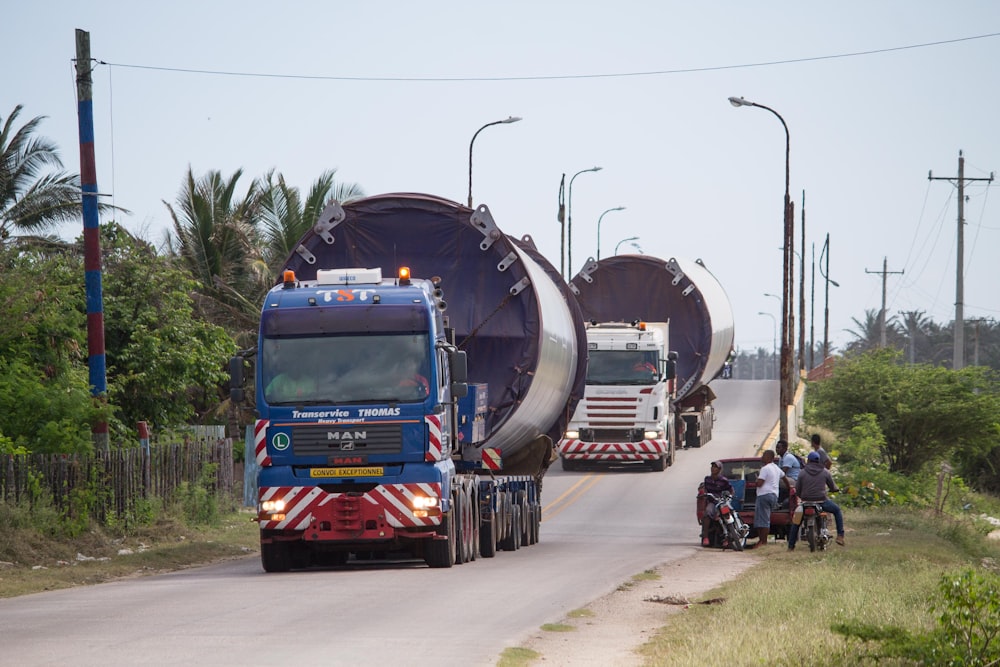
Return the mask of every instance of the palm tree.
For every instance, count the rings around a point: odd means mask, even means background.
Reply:
[[[858,329],[846,330],[856,338],[846,345],[845,352],[856,353],[877,349],[880,345],[881,333],[880,309],[866,309],[863,323],[856,318],[851,318]]]
[[[251,330],[256,326],[258,303],[256,297],[261,279],[254,268],[263,265],[255,225],[258,197],[254,184],[242,198],[236,194],[236,188],[243,171],[238,169],[228,180],[218,171],[210,171],[198,180],[189,167],[185,182],[177,196],[177,208],[164,201],[172,218],[175,237],[168,240],[168,248],[179,257],[200,285],[201,293],[210,300],[202,305],[213,313],[206,313],[210,319],[232,331]]]
[[[80,179],[78,175],[64,171],[56,144],[43,137],[34,136],[44,116],[35,117],[20,127],[15,127],[15,122],[23,107],[18,104],[0,127],[0,245],[14,233],[38,234],[53,230],[63,223],[81,219],[82,212]],[[104,205],[99,210],[107,210],[113,207]]]
[[[262,254],[273,283],[283,262],[289,257],[298,241],[316,222],[325,206],[332,200],[344,202],[364,196],[363,188],[353,183],[338,183],[334,182],[335,168],[322,173],[312,185],[304,202],[298,189],[287,184],[283,175],[270,171],[257,183],[256,188],[259,193],[259,219],[257,224],[262,245]]]

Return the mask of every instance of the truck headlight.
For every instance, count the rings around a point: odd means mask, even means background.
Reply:
[[[419,495],[421,496],[414,496],[411,502],[412,507],[417,510],[435,508],[438,504],[438,499],[435,497],[425,496]]]
[[[276,500],[266,500],[261,503],[261,510],[269,513],[282,512],[285,508],[286,505],[284,499],[278,499]]]
[[[565,439],[580,439],[580,434],[578,430],[567,430],[565,433]]]
[[[644,439],[658,439],[662,437],[662,432],[649,430],[644,432]]]

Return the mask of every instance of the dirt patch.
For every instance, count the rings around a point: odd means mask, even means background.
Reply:
[[[587,615],[571,615],[557,622],[577,628],[569,632],[549,632],[539,629],[522,645],[542,656],[532,664],[573,667],[584,665],[627,667],[641,665],[642,659],[635,651],[668,621],[669,616],[683,610],[687,603],[712,603],[704,594],[760,561],[759,553],[704,550],[690,557],[661,564],[654,571],[659,578],[639,577],[623,584],[615,591],[586,606]]]

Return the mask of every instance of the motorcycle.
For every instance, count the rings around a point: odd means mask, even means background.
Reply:
[[[802,511],[802,522],[800,528],[800,539],[808,543],[810,551],[825,550],[832,539],[828,529],[828,516],[824,510],[821,502],[802,501],[801,505]]]
[[[706,501],[715,504],[718,514],[715,520],[722,535],[730,547],[737,551],[744,550],[745,541],[751,529],[742,519],[739,514],[732,506],[732,494],[723,491],[721,498],[711,493],[706,493]]]

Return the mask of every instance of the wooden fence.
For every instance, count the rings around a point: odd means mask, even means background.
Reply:
[[[21,455],[0,455],[0,501],[10,505],[31,506],[37,503],[50,503],[62,512],[79,511],[79,507],[72,502],[74,494],[86,493],[90,499],[88,510],[94,519],[103,523],[111,516],[122,518],[134,511],[139,500],[159,499],[168,504],[182,483],[203,483],[214,491],[217,497],[239,502],[242,482],[237,486],[234,469],[231,439],[211,438],[196,439],[180,443],[98,452],[86,456],[37,454]],[[200,479],[207,464],[218,464],[211,479]]]

